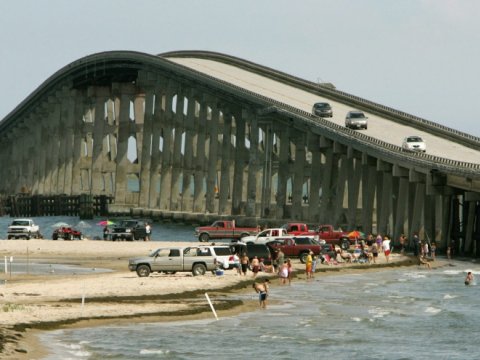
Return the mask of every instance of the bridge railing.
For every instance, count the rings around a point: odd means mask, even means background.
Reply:
[[[399,161],[407,161],[422,167],[426,166],[432,169],[441,170],[457,174],[461,173],[467,175],[478,177],[480,176],[480,164],[459,161],[440,157],[424,153],[410,153],[402,151],[401,147],[344,127],[327,120],[274,99],[264,96],[217,78],[194,70],[188,67],[178,64],[171,64],[181,68],[195,78],[216,83],[218,89],[235,93],[244,98],[251,99],[252,102],[257,104],[262,103],[265,107],[262,112],[269,108],[273,111],[283,112],[285,116],[308,122],[314,126],[321,126],[324,132],[328,133],[330,137],[348,145],[356,146],[360,150],[364,151],[371,154],[375,153],[380,157],[386,157],[390,160],[393,158]]]
[[[458,142],[476,149],[480,149],[480,138],[452,128],[407,113],[348,93],[343,91],[319,84],[261,65],[236,57],[219,53],[207,51],[175,51],[162,54],[159,56],[166,57],[196,57],[219,61],[245,69],[276,80],[299,86],[310,91],[315,92],[322,96],[330,98],[337,101],[340,99],[347,103],[356,105],[387,117],[394,121],[406,124],[412,127],[436,133],[439,136],[450,138],[454,138]]]

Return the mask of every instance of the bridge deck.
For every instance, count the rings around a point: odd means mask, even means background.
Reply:
[[[346,113],[354,108],[342,103],[323,98],[311,93],[251,72],[230,65],[215,61],[196,58],[166,58],[171,61],[193,69],[251,91],[305,111],[310,112],[314,102],[327,101],[331,104],[333,111],[333,117],[327,119],[343,127]],[[454,160],[480,164],[480,151],[475,150],[424,131],[420,131],[370,113],[365,112],[369,119],[369,126],[367,130],[360,130],[367,135],[395,145],[401,146],[404,137],[412,135],[421,135],[427,144],[427,153],[433,155]]]

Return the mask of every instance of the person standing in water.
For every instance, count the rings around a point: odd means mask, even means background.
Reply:
[[[266,279],[261,283],[253,282],[252,286],[259,295],[259,301],[260,307],[265,309],[267,305],[267,301],[269,286],[269,281],[270,280]]]
[[[465,285],[470,285],[472,284],[474,280],[474,276],[473,276],[472,272],[469,271],[467,274],[466,278],[465,279]]]

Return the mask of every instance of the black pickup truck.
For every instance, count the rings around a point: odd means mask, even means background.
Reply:
[[[114,225],[110,233],[111,241],[124,240],[128,241],[139,240],[146,240],[147,236],[147,220],[131,219],[126,220],[121,220],[118,224]]]

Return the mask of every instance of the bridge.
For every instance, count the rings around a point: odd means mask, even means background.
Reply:
[[[477,254],[480,235],[480,138],[470,135],[335,89],[331,84],[314,83],[235,57],[206,51],[183,51],[152,55],[137,52],[111,51],[84,57],[57,71],[0,122],[1,153],[0,191],[5,194],[72,195],[83,194],[112,196],[115,202],[108,207],[112,214],[128,211],[153,217],[182,216],[186,218],[232,216],[241,221],[278,222],[288,220],[300,220],[311,223],[329,223],[363,231],[389,234],[396,239],[402,232],[411,237],[416,231],[442,249],[454,242],[455,248],[466,253]],[[363,110],[369,118],[368,130],[356,131],[344,127],[345,114],[352,109]],[[411,153],[402,151],[400,146],[404,136],[421,135],[427,142],[427,153]],[[333,117],[328,120],[311,114],[312,104],[327,100],[333,107]]]

